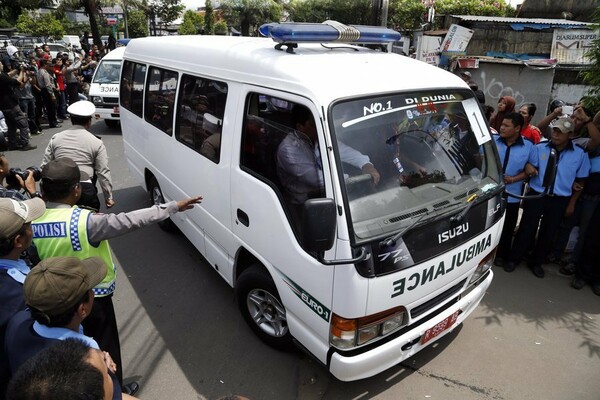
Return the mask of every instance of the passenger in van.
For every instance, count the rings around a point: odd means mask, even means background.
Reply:
[[[323,174],[319,151],[316,125],[312,114],[308,108],[296,104],[292,109],[291,118],[295,130],[286,136],[280,144],[277,151],[277,175],[281,182],[291,203],[295,205],[301,205],[309,198],[321,197],[323,193]],[[374,185],[379,184],[380,174],[370,161],[369,157],[346,145],[342,142],[338,142],[341,157],[342,161],[358,168],[364,173],[371,175]]]

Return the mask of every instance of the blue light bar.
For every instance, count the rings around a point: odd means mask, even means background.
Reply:
[[[402,35],[394,30],[383,27],[354,25],[345,25],[332,21],[328,21],[322,24],[314,23],[271,23],[262,25],[259,29],[260,34],[267,37],[271,37],[275,41],[279,43],[300,43],[313,42],[322,43],[333,42],[381,44],[399,41]]]

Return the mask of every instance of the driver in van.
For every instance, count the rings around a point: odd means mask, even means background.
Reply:
[[[291,120],[295,130],[286,136],[279,146],[277,152],[277,175],[285,190],[291,204],[300,206],[309,198],[319,197],[323,192],[323,174],[319,151],[316,125],[312,114],[308,108],[296,104],[291,111]],[[370,174],[374,184],[379,184],[380,174],[370,161],[369,157],[338,141],[339,150],[342,161],[358,168],[365,174]]]

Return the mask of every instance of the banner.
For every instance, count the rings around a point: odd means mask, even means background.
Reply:
[[[599,37],[599,32],[585,29],[573,29],[569,30],[563,29],[554,29],[551,53],[551,58],[557,59],[558,63],[565,64],[589,64],[589,59],[584,55],[588,50],[593,47],[592,41]]]
[[[441,51],[444,52],[465,52],[468,44],[472,37],[474,32],[467,28],[454,24],[452,24],[449,29],[443,41]]]

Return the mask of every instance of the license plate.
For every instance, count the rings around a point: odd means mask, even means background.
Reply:
[[[113,113],[118,114],[119,114],[119,106],[115,106],[117,107],[113,107]]]
[[[460,313],[460,309],[445,319],[426,331],[421,338],[421,344],[424,344],[443,333],[445,331],[454,325]]]

